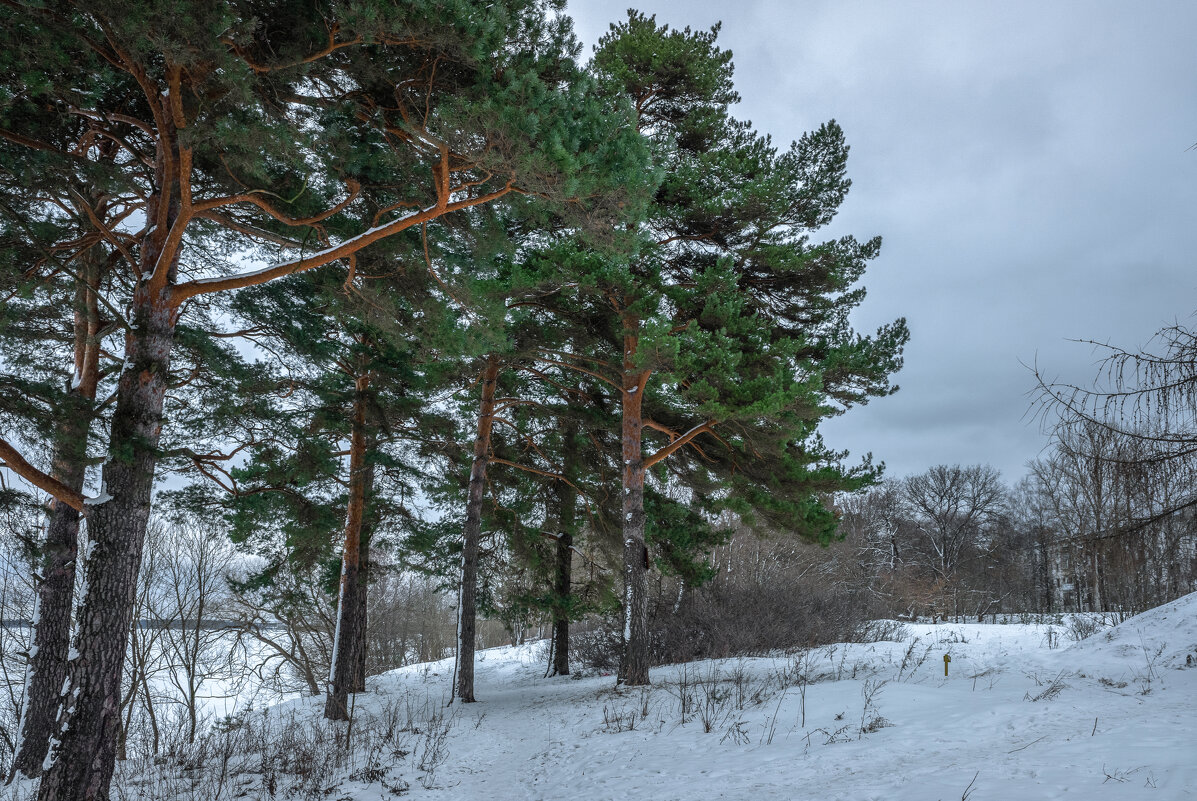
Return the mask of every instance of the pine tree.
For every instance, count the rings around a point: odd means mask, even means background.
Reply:
[[[604,180],[594,182],[594,192],[585,204],[560,204],[544,198],[500,202],[460,217],[442,240],[424,247],[428,268],[441,289],[444,302],[461,311],[461,321],[468,326],[462,364],[479,396],[467,413],[472,441],[462,525],[460,582],[458,586],[458,645],[455,694],[464,703],[474,702],[473,669],[478,598],[479,559],[483,528],[485,487],[492,483],[487,470],[495,463],[561,481],[560,466],[531,467],[522,459],[498,459],[493,452],[494,425],[512,426],[511,420],[496,415],[541,403],[533,397],[559,382],[534,366],[534,349],[553,345],[563,333],[560,326],[545,325],[540,297],[572,291],[574,277],[567,271],[558,272],[542,257],[537,268],[527,262],[545,241],[571,236],[578,246],[606,246],[593,240],[596,231],[634,224],[653,185],[653,174],[642,172],[631,179],[613,164]],[[604,100],[614,120],[628,119],[625,100],[608,96]],[[530,436],[525,439],[541,455]]]
[[[120,210],[103,195],[104,172],[111,167],[114,145],[105,142],[99,164],[82,166],[51,152],[14,147],[0,138],[5,167],[0,173],[0,283],[5,297],[0,316],[0,429],[14,432],[25,442],[43,443],[50,454],[47,476],[54,485],[80,494],[84,487],[88,440],[100,408],[95,400],[109,373],[102,357],[104,341],[120,331],[121,316],[107,300],[113,260],[101,229],[117,224]],[[28,657],[13,769],[27,776],[39,776],[58,710],[58,694],[65,678],[80,523],[80,511],[54,498],[46,511],[45,539],[35,544],[40,569],[36,585],[35,631]],[[53,128],[53,114],[18,100],[0,109],[1,120],[19,116],[34,126]],[[82,146],[91,135],[85,120],[79,119],[74,126],[60,126],[55,132],[62,146]],[[18,450],[0,440],[4,461],[23,460]],[[65,196],[44,190],[47,185],[64,190]]]
[[[206,382],[237,399],[228,405],[213,397],[197,398],[191,403],[206,420],[188,420],[184,428],[212,430],[215,444],[230,443],[249,458],[246,466],[223,473],[211,463],[216,448],[191,457],[196,466],[228,490],[236,537],[247,547],[270,549],[268,572],[285,559],[306,572],[334,559],[333,540],[337,541],[340,580],[333,589],[337,602],[326,716],[334,720],[348,717],[348,693],[364,690],[366,590],[371,532],[385,524],[392,505],[378,490],[378,474],[391,477],[386,492],[393,496],[418,471],[412,460],[417,440],[440,424],[429,397],[444,383],[445,362],[436,355],[461,347],[451,329],[448,341],[441,340],[447,309],[428,294],[433,279],[409,258],[376,250],[360,257],[355,271],[327,270],[253,288],[237,295],[227,311],[266,353],[281,362],[268,382],[253,377],[244,385],[232,380],[240,366]],[[264,411],[259,401],[265,383],[276,400]],[[281,527],[286,532],[282,549],[269,544]],[[254,409],[254,420],[241,421],[245,408]],[[334,534],[333,522],[339,515],[343,523]]]
[[[849,187],[844,171],[847,149],[838,126],[828,123],[782,152],[727,112],[737,98],[731,85],[731,54],[715,46],[717,32],[672,31],[634,12],[598,43],[594,68],[634,103],[640,132],[651,141],[664,179],[641,232],[642,244],[627,262],[612,260],[591,272],[589,302],[608,317],[606,349],[560,353],[557,360],[598,375],[619,391],[622,425],[625,648],[619,681],[633,685],[648,683],[646,572],[652,562],[646,538],[645,492],[648,470],[674,471],[711,512],[725,507],[751,519],[755,514],[809,539],[827,539],[836,522],[818,494],[861,487],[875,475],[868,463],[845,470],[817,437],[818,421],[890,390],[888,375],[898,368],[907,331],[901,320],[865,338],[850,329],[846,313],[863,299],[863,290],[851,288],[879,248],[879,239],[861,244],[852,238],[812,245],[808,234],[829,223]],[[646,454],[645,437],[666,440]]]
[[[69,686],[74,701],[39,791],[42,799],[89,799],[106,797],[115,755],[115,709],[133,588],[146,532],[170,364],[181,312],[209,296],[263,283],[351,257],[371,244],[449,214],[517,192],[575,195],[586,190],[580,178],[593,164],[621,164],[621,143],[606,135],[606,122],[576,84],[557,83],[568,40],[538,1],[387,4],[365,0],[348,3],[138,3],[98,0],[85,5],[5,6],[0,49],[13,53],[4,94],[55,109],[60,121],[84,115],[99,137],[120,143],[121,154],[110,191],[145,216],[142,230],[110,237],[121,258],[122,285],[133,289],[117,306],[131,308],[131,318],[99,497],[94,504],[23,459],[5,442],[4,459],[16,472],[86,515],[94,547],[86,563],[88,593],[81,605]],[[263,269],[201,278],[188,252],[215,237],[260,251],[278,247],[284,258]],[[2,137],[9,145],[52,153],[59,158],[94,159],[94,148],[73,154],[16,115]],[[325,239],[323,224],[366,197],[385,212],[370,226],[345,239]],[[409,187],[419,173],[430,176],[421,195],[388,195],[388,186]]]

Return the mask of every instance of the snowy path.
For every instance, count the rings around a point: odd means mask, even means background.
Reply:
[[[739,801],[1038,801],[1050,799],[1120,801],[1197,799],[1197,664],[1197,611],[1195,594],[1067,647],[1060,644],[1059,625],[908,625],[903,641],[829,646],[796,656],[706,662],[652,670],[652,688],[615,689],[612,676],[545,678],[541,645],[480,651],[476,674],[477,704],[452,706],[453,721],[434,772],[418,768],[420,735],[412,734],[403,757],[386,766],[385,779],[343,779],[327,792],[339,801],[375,801],[395,797],[385,786],[409,785],[403,797],[449,801],[495,798],[514,801],[701,801],[712,798]],[[397,702],[441,711],[453,677],[451,660],[399,670],[370,680],[370,690],[355,701],[362,720]],[[308,698],[275,708],[316,718],[322,704]],[[943,676],[945,654],[951,657],[949,678]],[[684,722],[680,697],[690,699]]]

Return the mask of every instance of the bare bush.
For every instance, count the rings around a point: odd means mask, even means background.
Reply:
[[[366,673],[372,675],[415,663],[439,660],[452,653],[455,643],[456,624],[452,598],[440,591],[432,580],[418,575],[385,569],[385,565],[375,564],[374,577],[368,588],[367,664]]]
[[[662,579],[649,607],[649,623],[652,664],[659,665],[744,655],[758,655],[837,642],[863,642],[900,636],[898,625],[875,622],[883,608],[869,591],[837,573],[843,549],[760,539],[745,532],[716,550],[711,560],[720,570],[711,582],[678,595],[675,583]],[[574,638],[574,654],[580,662],[600,671],[614,671],[621,645],[621,623],[613,619]]]
[[[1092,615],[1077,614],[1070,617],[1066,625],[1066,631],[1069,638],[1074,642],[1078,642],[1092,636],[1104,627],[1101,619]]]
[[[214,801],[233,797],[306,799],[311,801],[337,796],[338,788],[351,781],[375,788],[387,797],[406,793],[412,780],[432,788],[437,770],[448,760],[447,739],[456,721],[455,713],[446,714],[441,699],[409,694],[391,700],[372,715],[357,711],[351,727],[299,710],[246,714],[222,720],[189,742],[182,739],[166,758],[137,757],[120,764],[112,788],[112,799],[136,797],[173,801]]]

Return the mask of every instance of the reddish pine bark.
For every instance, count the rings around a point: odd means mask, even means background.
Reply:
[[[363,373],[355,379],[355,395],[350,450],[350,489],[342,561],[337,622],[324,716],[332,720],[345,720],[349,718],[348,695],[357,682],[359,666],[364,650],[364,591],[361,580],[361,538],[366,499],[367,468],[366,393],[370,378],[368,373]]]
[[[458,613],[459,617],[457,695],[464,704],[474,702],[474,660],[475,654],[477,577],[483,500],[495,406],[495,395],[500,366],[498,356],[490,355],[481,374],[481,396],[476,438],[468,487],[466,514],[463,535],[462,570]]]

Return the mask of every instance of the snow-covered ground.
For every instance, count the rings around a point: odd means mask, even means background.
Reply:
[[[440,799],[751,799],[881,800],[1197,799],[1197,593],[1070,645],[1056,624],[906,624],[900,642],[836,645],[788,656],[703,662],[653,669],[651,688],[614,688],[612,676],[545,678],[542,644],[479,652],[476,704],[444,708],[452,678],[452,660],[402,669],[373,679],[354,709],[355,745],[338,765],[305,784],[312,798],[332,787],[326,797],[353,801],[396,797]],[[234,753],[219,792],[176,797],[267,798],[271,785],[284,798],[287,777],[265,778],[256,759],[240,762]],[[290,723],[288,742],[344,732],[319,721],[322,702],[305,698],[272,707],[267,727]],[[129,765],[119,782],[127,798],[164,798],[166,784],[140,782]]]

